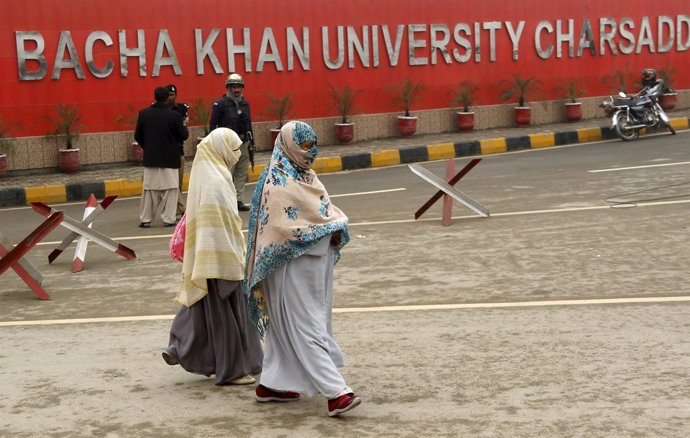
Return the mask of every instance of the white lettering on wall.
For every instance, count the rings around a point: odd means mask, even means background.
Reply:
[[[277,72],[311,69],[311,50],[321,50],[323,66],[331,70],[347,69],[396,68],[402,62],[412,67],[488,62],[492,63],[509,56],[512,62],[520,62],[520,50],[525,48],[524,34],[532,35],[533,56],[543,60],[554,59],[630,55],[648,53],[684,52],[690,49],[690,17],[661,15],[656,17],[645,16],[638,19],[605,17],[597,18],[598,26],[593,27],[589,18],[541,20],[528,30],[526,21],[496,21],[448,23],[381,24],[321,26],[320,40],[311,40],[309,27],[225,29],[225,39],[221,37],[222,28],[193,29],[194,60],[179,59],[175,47],[179,42],[167,30],[121,29],[114,31],[97,30],[75,40],[70,30],[61,30],[54,46],[46,47],[46,37],[38,30],[14,31],[19,81],[45,80],[50,71],[50,80],[60,80],[68,70],[78,79],[111,77],[116,70],[114,62],[119,61],[119,76],[128,78],[130,62],[136,62],[139,77],[160,77],[162,69],[169,68],[176,76],[183,75],[183,65],[192,64],[198,76],[206,75],[208,65],[212,74],[236,71],[261,73],[270,65]],[[223,68],[218,53],[227,54],[227,65]],[[147,51],[147,38],[151,47],[155,44],[153,56]],[[112,55],[112,49],[104,50],[116,44],[118,55]],[[407,56],[400,58],[402,50],[407,50]],[[510,47],[510,53],[500,51],[505,47]],[[152,63],[151,72],[147,67],[149,59]],[[488,56],[481,57],[485,49]]]

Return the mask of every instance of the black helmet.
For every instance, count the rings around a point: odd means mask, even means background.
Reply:
[[[656,83],[657,79],[657,74],[655,70],[650,68],[646,68],[642,70],[642,81],[643,85],[648,86],[650,86]]]
[[[652,68],[647,68],[643,70],[642,71],[642,77],[647,81],[652,80],[656,80],[656,72],[657,71]]]

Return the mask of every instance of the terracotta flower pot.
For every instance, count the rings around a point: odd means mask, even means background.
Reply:
[[[139,165],[143,165],[143,159],[144,153],[143,149],[137,142],[133,142],[131,146],[131,162],[136,164]]]
[[[414,116],[397,116],[398,125],[398,129],[400,134],[405,138],[411,138],[416,131],[418,117]]]
[[[337,141],[341,144],[346,144],[352,142],[354,135],[354,123],[351,122],[347,123],[335,123],[335,134]]]
[[[59,167],[62,172],[69,174],[77,173],[81,168],[79,152],[79,149],[60,149],[59,152]]]
[[[275,143],[275,142],[280,132],[280,129],[278,128],[272,128],[271,131],[271,151]]]
[[[475,112],[456,112],[457,119],[456,120],[458,130],[463,132],[467,132],[473,130],[475,126],[474,115],[475,117]]]
[[[4,177],[6,175],[7,167],[7,159],[6,154],[0,153],[0,178]]]
[[[568,122],[575,122],[581,120],[582,116],[582,107],[581,102],[569,102],[565,104],[565,117]]]
[[[659,103],[662,108],[666,111],[670,112],[676,107],[677,103],[677,93],[665,93],[660,96]]]
[[[519,127],[526,127],[530,124],[531,120],[531,111],[530,107],[514,107],[515,113],[515,121]]]

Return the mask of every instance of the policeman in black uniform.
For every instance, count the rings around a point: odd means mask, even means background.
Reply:
[[[190,106],[185,103],[177,103],[176,98],[178,90],[174,84],[169,84],[165,87],[169,92],[168,104],[172,110],[173,110],[183,116],[185,127],[189,120],[189,116],[188,111]],[[176,212],[176,216],[179,221],[186,209],[186,207],[182,196],[185,160],[184,159],[184,143],[181,143],[179,151],[181,161],[179,171],[179,188]]]
[[[210,131],[219,127],[230,128],[238,134],[243,143],[241,147],[241,156],[233,171],[233,180],[236,191],[238,211],[248,211],[250,207],[242,202],[242,198],[248,175],[250,156],[249,148],[254,146],[250,109],[250,103],[243,97],[244,82],[242,76],[236,73],[231,73],[226,80],[226,95],[214,102],[210,119]]]

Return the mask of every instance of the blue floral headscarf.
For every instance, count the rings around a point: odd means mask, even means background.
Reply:
[[[300,121],[292,121],[283,126],[276,140],[270,163],[262,172],[257,182],[249,215],[247,256],[243,289],[248,298],[249,316],[263,337],[268,324],[268,316],[264,306],[262,281],[279,267],[307,252],[323,238],[329,236],[336,253],[335,260],[339,260],[339,251],[349,240],[347,215],[331,203],[327,191],[311,168],[318,152],[316,134],[308,124]],[[314,143],[309,149],[303,150],[299,145]]]

